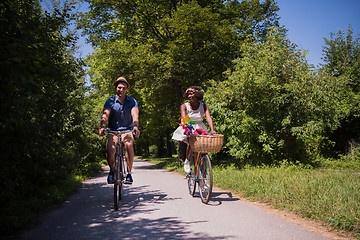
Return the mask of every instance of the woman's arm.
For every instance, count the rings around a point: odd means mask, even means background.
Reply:
[[[185,104],[182,104],[180,107],[181,117],[184,118],[185,118],[186,114],[186,108]]]
[[[211,117],[208,105],[205,103],[204,102],[205,108],[205,115],[209,126],[211,130],[211,133],[216,133],[214,129],[213,122],[213,121]]]

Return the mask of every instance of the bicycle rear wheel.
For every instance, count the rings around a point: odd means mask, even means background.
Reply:
[[[121,201],[122,189],[121,164],[121,159],[120,155],[117,154],[115,160],[114,182],[114,208],[116,212],[119,208],[120,202]]]
[[[208,203],[210,199],[212,191],[213,181],[212,170],[211,163],[210,159],[207,154],[203,154],[200,156],[199,165],[199,180],[198,178],[199,186],[199,191],[201,199],[204,204]]]
[[[186,177],[188,181],[188,186],[189,194],[192,196],[194,196],[196,187],[196,183],[195,176],[196,178],[195,170],[194,159],[194,155],[192,155],[190,159],[190,163],[191,171]]]

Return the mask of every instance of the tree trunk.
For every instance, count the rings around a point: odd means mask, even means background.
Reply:
[[[166,131],[166,139],[167,153],[167,157],[171,157],[173,152],[173,147],[172,147],[173,145],[171,141],[171,132],[169,128],[167,128]]]

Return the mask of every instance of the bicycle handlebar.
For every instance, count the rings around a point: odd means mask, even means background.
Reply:
[[[104,130],[104,134],[116,133],[117,134],[127,133],[127,132],[117,131],[110,130],[110,128],[105,128]],[[132,132],[132,133],[135,137],[135,130],[130,130],[132,131],[128,131],[128,132]]]

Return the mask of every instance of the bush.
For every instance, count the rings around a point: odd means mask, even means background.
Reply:
[[[349,107],[346,96],[348,92],[347,79],[339,77],[335,79],[325,74],[321,75],[307,64],[304,51],[299,50],[284,37],[285,31],[273,28],[265,42],[249,41],[242,46],[243,56],[234,61],[235,66],[233,71],[227,73],[227,79],[222,82],[214,82],[205,97],[211,109],[215,124],[219,132],[225,134],[225,150],[239,161],[252,164],[269,164],[280,162],[285,159],[295,162],[311,163],[324,149],[328,147],[328,134],[339,126],[341,119],[345,117]]]

